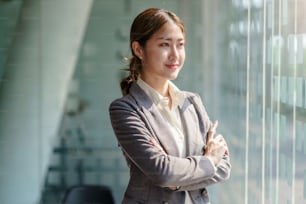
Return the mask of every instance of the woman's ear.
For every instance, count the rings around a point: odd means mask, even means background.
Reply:
[[[143,58],[143,49],[141,45],[138,43],[140,42],[134,41],[132,43],[132,48],[134,53],[138,58],[142,60]]]

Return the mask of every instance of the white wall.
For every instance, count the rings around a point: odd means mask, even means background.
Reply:
[[[64,105],[68,84],[74,69],[85,30],[92,2],[91,0],[55,0],[49,1],[29,0],[24,2],[18,27],[12,49],[11,48],[8,62],[5,68],[6,74],[0,86],[0,197],[0,203],[11,204],[32,204],[38,202],[45,172],[60,121]]]

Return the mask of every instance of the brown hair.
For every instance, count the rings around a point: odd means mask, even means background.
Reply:
[[[129,93],[129,89],[132,83],[137,80],[142,68],[141,64],[141,60],[137,57],[133,51],[132,46],[132,42],[136,41],[143,47],[145,47],[146,43],[151,37],[154,33],[158,31],[163,25],[171,20],[178,25],[181,29],[184,34],[185,32],[184,24],[177,15],[172,12],[163,9],[155,8],[149,8],[138,15],[134,20],[131,27],[130,34],[130,48],[133,56],[129,60],[129,67],[125,70],[129,71],[129,76],[122,79],[120,84],[122,95],[126,95]]]

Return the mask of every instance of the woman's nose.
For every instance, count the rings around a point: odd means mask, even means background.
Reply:
[[[175,60],[179,57],[179,53],[177,48],[175,47],[177,46],[172,46],[170,51],[170,55],[169,56],[170,60]]]

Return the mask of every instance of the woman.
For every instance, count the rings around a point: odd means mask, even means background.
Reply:
[[[206,187],[212,184],[224,181],[229,178],[231,168],[227,145],[223,137],[214,133],[218,123],[211,123],[199,96],[193,93],[180,90],[170,81],[176,79],[184,63],[185,57],[185,29],[181,20],[173,13],[164,9],[150,8],[139,14],[135,19],[131,27],[130,40],[131,51],[133,56],[130,60],[129,69],[130,75],[121,81],[121,86],[123,97],[112,102],[109,109],[112,126],[130,169],[130,179],[122,203],[169,203],[173,204],[194,203],[209,203]]]

